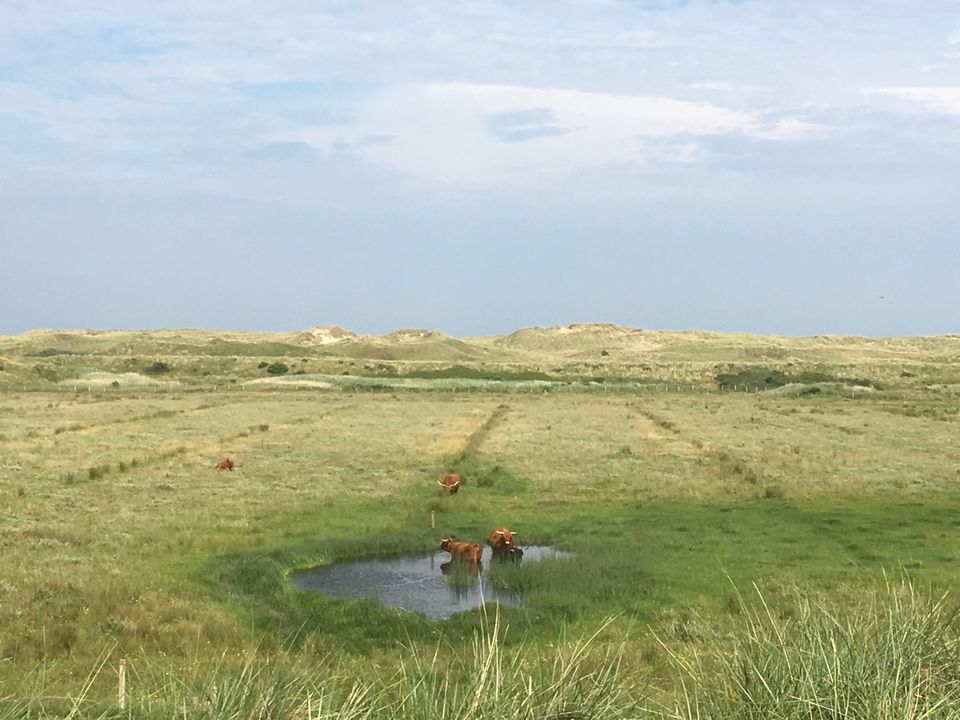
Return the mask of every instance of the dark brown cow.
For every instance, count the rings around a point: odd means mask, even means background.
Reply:
[[[493,557],[503,560],[505,559],[518,560],[522,558],[523,552],[521,548],[516,545],[515,537],[517,533],[511,531],[506,528],[496,528],[491,531],[488,540],[488,545],[492,548]]]
[[[463,542],[455,540],[451,538],[444,538],[441,543],[440,549],[450,553],[453,559],[457,559],[467,561],[471,563],[480,564],[482,557],[482,546],[477,543]]]
[[[223,458],[218,464],[217,462],[216,468],[221,471],[226,470],[233,471],[235,464],[233,460],[229,458]]]
[[[461,484],[461,479],[458,473],[447,473],[438,484],[442,487],[444,491],[452,495],[457,492]]]

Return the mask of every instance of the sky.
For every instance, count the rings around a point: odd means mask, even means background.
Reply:
[[[960,332],[960,0],[899,1],[487,0],[398,2],[366,0],[87,0],[72,7],[43,0],[0,0],[0,335],[40,328],[198,328],[283,331],[331,324],[370,334],[419,326],[463,336],[503,333],[529,326],[611,321],[633,327],[785,334],[924,335]]]

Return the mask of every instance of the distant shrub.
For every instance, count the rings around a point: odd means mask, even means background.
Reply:
[[[171,368],[168,363],[161,361],[157,361],[145,368],[145,372],[150,375],[156,375],[170,372]]]
[[[261,361],[257,366],[258,369],[263,369],[267,367],[268,367],[268,363],[264,361]]]
[[[260,424],[258,429],[262,432],[265,432],[269,430],[269,424]]]
[[[770,389],[780,387],[790,382],[785,373],[779,370],[767,368],[751,368],[733,372],[716,374],[716,381],[722,389],[737,387],[743,387],[747,389]]]
[[[763,498],[768,499],[781,499],[785,497],[785,491],[780,485],[769,485],[764,488]]]
[[[863,378],[846,378],[842,381],[849,385],[861,387],[869,387],[878,390],[882,390],[883,388],[881,384],[874,380]]]
[[[43,379],[52,382],[59,382],[62,378],[61,374],[54,368],[42,365],[37,365],[32,368],[34,372]]]
[[[118,380],[115,380],[110,383],[111,387],[116,389],[120,387],[120,384]]]
[[[266,373],[274,375],[280,375],[285,374],[289,371],[289,367],[285,363],[279,362],[275,362],[266,366]]]
[[[539,371],[528,370],[518,371],[479,369],[471,368],[459,365],[455,365],[450,367],[430,370],[417,370],[407,373],[405,377],[425,379],[464,379],[514,381],[553,380],[551,376]]]
[[[46,348],[39,351],[24,353],[24,356],[29,357],[52,357],[60,355],[72,355],[77,354],[70,351],[53,348]]]
[[[716,381],[722,389],[739,388],[746,390],[766,390],[782,387],[788,384],[801,384],[810,385],[820,383],[837,383],[860,387],[871,387],[875,389],[881,389],[880,384],[873,380],[862,378],[845,378],[818,371],[807,371],[788,373],[778,369],[761,367],[751,367],[733,371],[715,374]]]

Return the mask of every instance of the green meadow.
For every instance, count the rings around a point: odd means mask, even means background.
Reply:
[[[960,553],[960,338],[868,340],[759,338],[688,333],[631,333],[603,325],[572,330],[529,329],[504,338],[456,340],[438,334],[372,340],[353,336],[318,345],[301,336],[46,333],[0,340],[0,718],[69,717],[795,718],[960,717],[960,635],[953,592]],[[522,542],[572,550],[574,558],[485,570],[485,581],[521,594],[526,607],[470,611],[437,623],[369,600],[347,601],[298,590],[288,581],[291,571],[349,558],[432,551],[446,535],[482,542],[495,525],[516,529]],[[451,468],[465,479],[458,495],[444,496],[435,481]],[[237,461],[232,473],[214,469],[223,456]],[[125,669],[123,700],[117,695],[121,661]]]

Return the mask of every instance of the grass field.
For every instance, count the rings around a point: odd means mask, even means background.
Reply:
[[[512,374],[438,372],[440,361],[408,379],[409,366],[368,364],[344,375],[334,356],[302,362],[324,385],[245,384],[281,355],[98,357],[93,337],[80,357],[47,352],[41,359],[0,343],[0,488],[0,717],[116,716],[118,661],[128,663],[126,717],[527,717],[544,708],[575,717],[775,717],[760,699],[728,684],[744,670],[731,656],[766,668],[826,655],[836,628],[848,629],[847,642],[875,643],[906,663],[915,645],[893,639],[881,646],[872,624],[885,617],[949,643],[958,636],[951,596],[960,548],[960,459],[956,358],[946,340],[925,360],[923,347],[884,361],[779,363],[787,374],[813,369],[828,376],[753,392],[719,392],[715,374],[757,369],[759,363],[704,359],[613,372],[591,366],[600,380],[584,378],[581,359],[510,365]],[[474,612],[436,623],[368,601],[335,600],[297,590],[286,579],[291,570],[350,557],[434,548],[448,534],[480,541],[499,524],[520,530],[523,541],[576,551],[575,560],[528,565],[495,580],[525,594],[526,609],[503,609],[497,618]],[[909,672],[921,680],[936,671],[939,696],[926,688],[913,717],[957,717],[960,664],[923,662]],[[435,480],[452,466],[464,473],[464,486],[455,497],[440,496]],[[98,372],[146,379],[77,387],[79,378]],[[894,718],[906,690],[878,682]],[[142,371],[159,357],[173,369],[158,376]],[[225,455],[238,461],[233,473],[213,469]],[[848,378],[867,378],[876,386],[850,385]],[[895,671],[878,659],[874,675]],[[521,373],[555,374],[553,383]],[[802,691],[783,680],[784,696]]]

